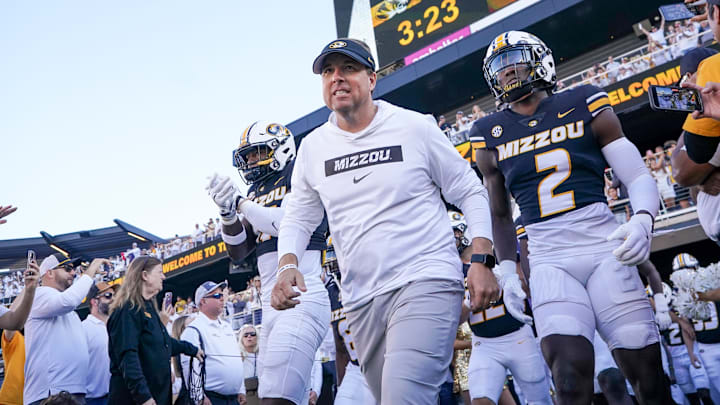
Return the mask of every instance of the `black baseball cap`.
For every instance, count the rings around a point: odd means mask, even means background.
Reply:
[[[685,74],[690,73],[696,73],[700,63],[705,59],[718,53],[715,49],[703,47],[701,48],[695,48],[687,52],[682,58],[680,64],[680,70],[681,76],[685,76]]]
[[[348,56],[359,63],[375,71],[376,67],[374,59],[371,53],[366,49],[367,45],[363,42],[359,40],[347,38],[342,38],[333,41],[326,45],[320,54],[315,60],[313,64],[313,73],[320,74],[326,57],[332,53],[340,53]]]

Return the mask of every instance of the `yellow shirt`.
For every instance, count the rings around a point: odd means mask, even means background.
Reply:
[[[720,121],[711,118],[693,119],[689,113],[683,126],[683,130],[698,135],[708,137],[720,137]],[[705,86],[707,82],[715,82],[720,83],[720,54],[716,54],[700,62],[698,69],[696,83],[701,86]]]
[[[24,374],[25,354],[25,343],[24,336],[19,332],[15,332],[10,342],[6,338],[5,333],[2,333],[1,344],[5,367],[5,378],[0,389],[0,404],[7,405],[23,405],[23,399]]]

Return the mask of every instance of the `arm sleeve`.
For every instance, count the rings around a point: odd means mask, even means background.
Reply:
[[[441,189],[443,195],[448,202],[460,208],[464,215],[468,224],[467,234],[472,238],[482,237],[492,241],[492,224],[487,190],[470,167],[469,162],[463,159],[450,142],[436,126],[429,126],[425,145],[426,145],[428,164],[431,178]]]
[[[291,182],[291,193],[286,196],[284,214],[278,234],[278,259],[289,253],[295,254],[300,261],[310,239],[311,234],[320,224],[324,216],[324,209],[318,193],[311,186],[307,179],[306,166],[312,162],[311,158],[307,155],[309,147],[307,145],[308,139],[300,146],[293,171]]]
[[[630,202],[634,212],[645,210],[649,212],[653,218],[657,215],[659,204],[659,195],[656,182],[652,177],[644,163],[637,148],[625,137],[621,137],[605,146],[601,150],[603,155],[615,174],[623,184],[627,186]]]
[[[311,373],[311,390],[315,392],[319,397],[322,387],[322,366],[320,361],[316,357],[313,363],[313,367]]]
[[[48,291],[44,294],[36,294],[33,305],[32,312],[33,318],[49,318],[63,315],[72,311],[79,305],[86,296],[93,283],[93,279],[86,275],[82,275],[81,277],[74,281],[72,285],[63,292]]]
[[[143,373],[138,355],[138,349],[142,327],[142,320],[136,311],[131,310],[129,307],[118,309],[118,316],[108,322],[108,331],[112,344],[109,349],[118,360],[118,365],[126,385],[136,403],[143,403],[152,397],[152,396]]]
[[[240,206],[240,210],[245,217],[252,226],[254,230],[276,237],[278,236],[278,231],[283,217],[284,207],[264,207],[250,200],[245,200]],[[288,193],[283,201],[283,205],[286,204],[291,193]]]
[[[182,340],[178,340],[170,337],[171,347],[171,356],[182,354],[188,355],[193,357],[197,354],[198,350],[198,346],[192,344],[186,341]]]
[[[689,158],[694,162],[699,164],[708,163],[713,157],[717,149],[720,145],[720,137],[708,137],[695,134],[686,130],[684,134],[685,147]],[[718,129],[718,133],[720,133],[720,129]]]

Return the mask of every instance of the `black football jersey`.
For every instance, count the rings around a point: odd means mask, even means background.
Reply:
[[[331,327],[335,330],[342,340],[345,347],[346,347],[350,360],[354,365],[359,366],[358,359],[353,340],[348,324],[342,303],[340,289],[334,277],[331,276],[326,279],[325,286],[329,295],[331,310]]]
[[[720,343],[720,324],[718,314],[720,311],[720,302],[713,302],[710,319],[706,321],[693,320],[696,333],[696,340],[702,343],[709,344]]]
[[[606,203],[603,174],[607,164],[591,129],[591,122],[599,113],[611,107],[607,93],[597,87],[587,85],[551,95],[541,101],[535,113],[530,116],[521,115],[508,108],[475,121],[470,131],[470,139],[474,149],[480,148],[497,150],[498,167],[505,177],[506,186],[520,207],[522,223],[527,226],[597,202]]]
[[[277,172],[260,182],[252,184],[248,191],[247,198],[265,207],[280,207],[285,196],[290,192],[291,184],[291,177],[294,166],[294,160],[287,164],[281,172]],[[312,234],[308,245],[307,250],[325,250],[326,246],[326,235],[328,228],[327,216]],[[259,257],[267,252],[277,252],[277,238],[261,232],[257,232],[256,239],[256,253]]]

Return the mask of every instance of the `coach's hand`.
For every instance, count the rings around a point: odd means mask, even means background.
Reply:
[[[496,278],[492,271],[482,263],[472,263],[468,271],[467,280],[467,284],[470,297],[470,309],[473,311],[480,311],[488,308],[498,300],[500,289]]]
[[[292,308],[301,302],[295,298],[301,294],[292,288],[297,287],[301,292],[306,292],[307,290],[302,273],[297,269],[297,257],[292,254],[286,254],[279,261],[277,281],[271,293],[271,306],[277,310],[282,310]]]
[[[522,287],[517,271],[517,263],[511,260],[502,260],[499,264],[493,271],[503,291],[503,298],[504,304],[511,316],[517,320],[528,324],[532,324],[532,317],[524,313],[526,295]]]
[[[653,219],[649,214],[641,213],[631,217],[630,221],[618,227],[612,234],[607,237],[608,241],[613,239],[624,240],[624,242],[612,252],[623,265],[630,266],[635,266],[648,260],[650,253],[650,248],[652,236],[652,231]]]

